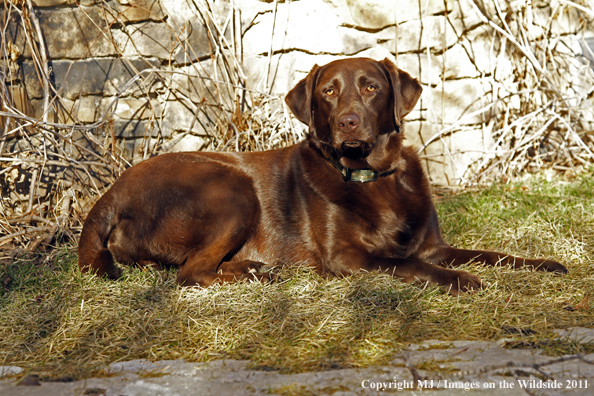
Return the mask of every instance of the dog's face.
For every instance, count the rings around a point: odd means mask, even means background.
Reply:
[[[380,62],[367,58],[354,58],[331,62],[324,66],[314,66],[306,78],[299,82],[286,96],[286,102],[297,118],[310,127],[310,140],[327,156],[334,156],[345,167],[357,169],[376,169],[385,158],[388,150],[392,152],[400,147],[402,137],[396,133],[399,129],[402,119],[413,109],[419,98],[422,91],[420,84],[407,73],[398,69],[387,58]]]

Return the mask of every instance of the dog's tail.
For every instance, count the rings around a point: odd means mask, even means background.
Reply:
[[[120,275],[121,271],[115,264],[112,253],[107,248],[107,240],[116,223],[116,206],[108,193],[99,200],[91,210],[88,215],[83,227],[78,246],[79,260],[78,262],[80,271],[84,273],[91,271],[101,276],[105,275],[112,279],[117,279]]]

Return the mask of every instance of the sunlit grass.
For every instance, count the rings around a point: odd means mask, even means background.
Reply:
[[[527,341],[516,346],[551,338],[553,329],[593,325],[594,317],[586,298],[594,294],[592,250],[594,243],[594,180],[589,176],[567,183],[548,183],[541,180],[460,193],[455,195],[440,194],[437,203],[445,238],[453,245],[466,248],[486,248],[531,257],[547,257],[566,264],[570,273],[563,277],[541,272],[470,266],[462,268],[482,277],[488,286],[480,292],[454,297],[437,288],[419,284],[406,284],[382,274],[362,274],[342,279],[322,278],[306,268],[284,268],[280,274],[285,281],[277,284],[242,283],[216,286],[205,289],[177,287],[174,272],[126,268],[121,281],[110,281],[78,273],[75,250],[61,249],[41,258],[22,257],[0,263],[0,365],[17,365],[51,378],[78,378],[100,373],[108,363],[139,358],[202,361],[226,358],[251,360],[252,367],[294,372],[347,367],[357,367],[390,362],[407,344],[429,339],[452,340],[494,340],[505,337]],[[575,352],[576,346],[562,348],[555,344],[540,344],[555,346],[547,349],[552,353]],[[525,335],[528,329],[536,334]]]

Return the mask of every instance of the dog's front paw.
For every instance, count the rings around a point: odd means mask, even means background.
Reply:
[[[463,271],[453,271],[450,277],[450,281],[444,285],[452,295],[456,296],[464,292],[469,292],[478,290],[482,289],[484,285],[481,279],[477,276],[467,272]]]
[[[565,274],[568,272],[567,268],[563,265],[557,262],[550,260],[531,260],[535,262],[533,265],[535,269],[543,271],[552,272],[559,274]]]
[[[284,279],[279,276],[279,275],[271,273],[269,273],[270,282],[273,283],[279,283],[284,282]]]

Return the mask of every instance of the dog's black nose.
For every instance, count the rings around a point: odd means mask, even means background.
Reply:
[[[341,131],[348,133],[356,130],[360,123],[360,120],[357,114],[352,113],[349,114],[345,114],[341,115],[338,119],[338,125]]]

